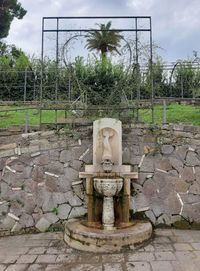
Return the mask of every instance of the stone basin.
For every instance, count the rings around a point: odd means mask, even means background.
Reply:
[[[103,196],[103,211],[102,218],[103,226],[105,230],[113,230],[114,228],[115,217],[114,212],[114,207],[113,196],[117,195],[119,193],[123,186],[123,179],[121,178],[112,178],[114,179],[106,178],[94,178],[94,187],[97,192]]]
[[[94,178],[94,187],[97,192],[102,195],[106,197],[112,197],[118,194],[121,190],[123,186],[123,179],[121,178]]]

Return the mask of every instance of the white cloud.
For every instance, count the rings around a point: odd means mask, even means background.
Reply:
[[[149,11],[152,7],[154,4],[155,0],[142,0],[144,1],[138,0],[128,0],[128,1],[127,5],[131,8],[135,10],[136,12],[139,11],[143,10],[144,11]],[[141,15],[143,15],[142,13]]]
[[[167,60],[174,60],[178,58],[186,58],[187,56],[192,54],[193,49],[199,51],[200,37],[199,33],[200,25],[199,15],[200,13],[200,1],[198,0],[145,0],[67,0],[47,0],[20,0],[23,7],[28,11],[23,20],[14,20],[11,27],[10,34],[8,38],[8,42],[13,43],[20,47],[27,52],[31,54],[35,53],[39,55],[41,46],[41,21],[43,16],[85,16],[116,15],[120,16],[129,15],[148,15],[152,16],[153,30],[153,38],[156,43],[166,50],[162,51],[162,53]]]

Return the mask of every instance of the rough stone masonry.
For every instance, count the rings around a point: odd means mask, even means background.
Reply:
[[[65,220],[85,215],[87,211],[85,199],[85,193],[84,182],[78,178],[78,173],[84,169],[84,164],[92,164],[92,127],[84,127],[69,130],[49,131],[6,136],[0,133],[0,234],[15,233],[23,230],[36,229],[40,231],[45,231],[57,224],[62,224]],[[159,127],[141,124],[131,124],[123,127],[123,164],[131,164],[139,173],[139,178],[137,182],[133,183],[131,204],[134,214],[142,214],[146,217],[155,225],[163,224],[170,225],[182,223],[193,226],[200,224],[200,127],[185,125],[166,125]]]

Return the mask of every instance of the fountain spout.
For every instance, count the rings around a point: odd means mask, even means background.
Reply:
[[[107,159],[106,159],[102,161],[102,166],[103,170],[105,173],[109,173],[112,172],[113,164],[111,160]]]

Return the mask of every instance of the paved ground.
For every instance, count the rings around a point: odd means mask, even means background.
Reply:
[[[156,233],[154,240],[147,246],[136,251],[129,251],[117,254],[95,254],[83,252],[79,252],[68,247],[62,240],[62,233],[46,233],[27,235],[0,238],[0,271],[48,271],[52,270],[71,271],[173,271],[200,271],[200,231],[172,230],[162,230],[158,229]]]

